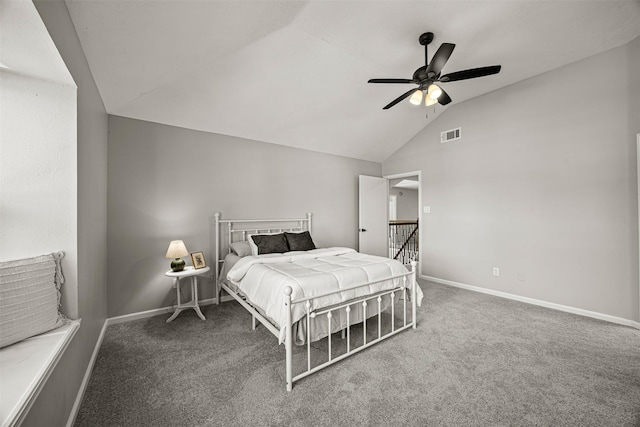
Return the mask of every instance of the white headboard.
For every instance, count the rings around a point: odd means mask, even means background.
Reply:
[[[296,232],[307,231],[311,232],[312,218],[312,213],[307,213],[305,218],[281,219],[222,219],[221,213],[216,212],[212,219],[211,243],[212,259],[211,265],[214,267],[214,279],[217,287],[220,270],[225,257],[231,251],[230,247],[231,243],[246,240],[248,234],[279,232]]]

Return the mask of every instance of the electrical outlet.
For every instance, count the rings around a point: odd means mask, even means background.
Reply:
[[[496,276],[500,276],[500,269],[498,267],[494,267],[493,270],[493,275]]]

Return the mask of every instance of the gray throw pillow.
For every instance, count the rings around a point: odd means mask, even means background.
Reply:
[[[233,253],[234,253],[240,257],[251,255],[251,247],[248,241],[237,241],[239,242],[234,242],[230,244],[230,247]]]
[[[304,251],[316,249],[316,247],[310,235],[309,231],[305,231],[300,233],[293,233],[285,232],[285,235],[290,251]]]
[[[250,237],[256,245],[258,249],[258,254],[281,253],[288,252],[289,248],[284,233],[269,235],[254,235],[250,236]]]

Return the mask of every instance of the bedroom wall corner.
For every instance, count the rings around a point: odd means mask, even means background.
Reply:
[[[164,275],[171,262],[164,257],[170,240],[183,240],[190,252],[203,251],[210,260],[210,220],[215,212],[221,212],[224,219],[304,217],[307,212],[313,213],[313,236],[318,246],[340,246],[357,247],[358,174],[381,176],[381,164],[261,142],[110,115],[109,121],[108,178],[108,295],[109,317],[116,317],[174,305],[177,299],[171,280]],[[212,280],[199,280],[199,297],[204,300],[214,297]]]
[[[76,86],[36,10],[32,2],[13,2],[0,3],[0,25],[2,29],[2,49],[0,53],[0,191],[0,259],[7,260],[32,257],[61,250],[65,252],[62,264],[67,280],[61,299],[61,311],[72,319],[78,316],[77,306],[76,187],[77,183],[76,164]]]
[[[78,318],[77,291],[77,233],[76,190],[77,181],[76,162],[76,88],[15,72],[6,72],[0,69],[0,88],[2,107],[0,118],[0,257],[3,261],[32,257],[61,250],[66,254],[61,263],[66,278],[61,298],[61,312],[72,318]]]
[[[73,187],[73,213],[76,220],[73,236],[78,251],[77,260],[77,314],[82,320],[80,329],[37,398],[25,420],[23,425],[66,425],[72,421],[83,393],[82,386],[85,373],[91,369],[90,362],[106,318],[107,309],[106,304],[106,208],[107,114],[90,71],[64,0],[35,0],[34,5],[52,40],[77,86],[75,97],[76,105],[73,126],[77,138],[74,142],[75,157],[72,167],[77,180]]]
[[[633,254],[636,266],[632,266],[632,275],[635,275],[635,279],[638,284],[637,289],[638,293],[635,299],[638,302],[636,322],[640,322],[640,199],[640,167],[638,161],[640,157],[637,135],[640,134],[640,36],[632,41],[626,46],[627,50],[628,64],[628,74],[630,82],[628,115],[629,131],[629,140],[632,141],[629,147],[629,154],[630,186],[632,189],[630,196],[636,202],[631,205],[631,217],[636,219],[631,225],[632,232],[636,239],[635,243],[630,250]]]
[[[421,243],[422,275],[604,314],[638,322],[637,188],[634,144],[638,121],[638,39],[631,43],[450,107],[429,126],[382,163],[384,175],[407,170],[422,170],[423,204],[431,206],[431,213],[423,215],[424,231]],[[600,69],[610,77],[608,96],[595,105],[584,90],[590,83],[593,69]],[[459,126],[463,128],[463,139],[440,144],[440,132]],[[492,276],[493,267],[500,267],[500,277]]]

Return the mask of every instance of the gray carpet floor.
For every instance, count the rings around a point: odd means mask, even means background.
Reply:
[[[640,330],[429,282],[421,283],[426,298],[418,313],[418,329],[404,332],[296,383],[291,394],[284,390],[284,349],[263,326],[251,331],[251,317],[236,301],[205,307],[206,322],[199,320],[191,309],[166,325],[167,314],[108,327],[75,426],[242,426],[383,425],[441,426],[640,426]],[[314,344],[314,359],[326,358],[323,342]],[[302,347],[294,352],[297,363],[307,360]],[[338,333],[333,344],[341,342]]]

